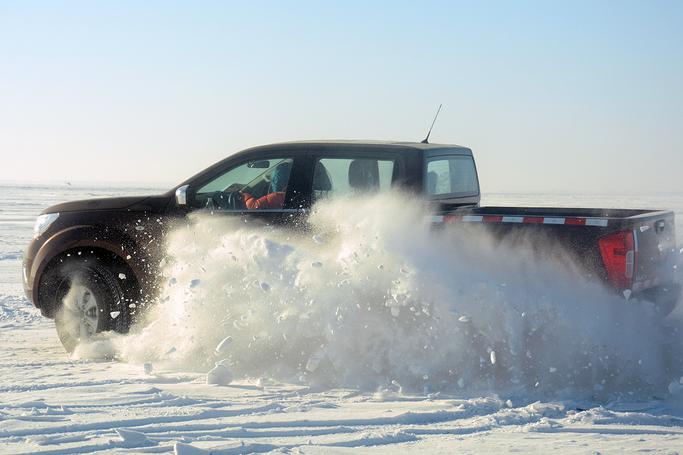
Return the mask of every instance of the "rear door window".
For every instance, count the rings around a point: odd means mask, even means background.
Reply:
[[[384,192],[390,189],[396,173],[396,161],[384,158],[373,158],[364,156],[356,158],[346,158],[339,157],[318,159],[315,165],[312,190],[312,197],[314,202],[323,198],[333,196],[343,196],[366,193]]]
[[[425,190],[428,196],[470,196],[477,195],[479,191],[476,169],[472,158],[468,156],[442,156],[431,158],[427,163],[425,185]]]

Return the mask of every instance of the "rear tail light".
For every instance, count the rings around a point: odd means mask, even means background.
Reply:
[[[606,270],[609,282],[618,290],[623,290],[630,289],[632,285],[636,258],[634,243],[634,235],[632,231],[625,231],[606,236],[599,239],[599,246],[601,254]]]

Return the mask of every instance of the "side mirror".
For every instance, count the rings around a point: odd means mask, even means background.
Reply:
[[[186,206],[187,204],[187,192],[189,185],[184,185],[178,188],[177,188],[175,192],[175,196],[176,202],[178,206]]]

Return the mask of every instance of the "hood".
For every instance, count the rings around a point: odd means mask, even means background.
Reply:
[[[102,198],[72,201],[62,203],[54,205],[42,211],[41,214],[102,210],[118,210],[145,211],[157,209],[168,203],[168,196],[132,196],[128,197],[122,197]]]

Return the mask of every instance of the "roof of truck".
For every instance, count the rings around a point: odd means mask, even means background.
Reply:
[[[457,149],[467,154],[471,154],[471,150],[467,147],[453,144],[443,144],[412,142],[389,141],[377,140],[305,140],[301,141],[292,141],[269,144],[250,148],[245,151],[251,151],[255,149],[260,149],[286,147],[286,148],[300,146],[304,148],[319,146],[329,147],[340,146],[362,147],[363,146],[395,148],[409,148],[422,151],[429,151],[443,149]]]
[[[463,146],[448,144],[438,144],[415,142],[383,141],[379,140],[304,140],[266,144],[245,149],[231,155],[218,162],[181,183],[181,186],[195,179],[200,175],[222,167],[228,161],[243,159],[250,159],[256,153],[262,153],[266,156],[274,156],[285,151],[290,156],[302,155],[318,149],[323,148],[335,153],[349,149],[353,149],[362,153],[366,152],[371,153],[380,149],[397,153],[404,152],[420,154],[427,159],[436,156],[442,155],[441,151],[447,151],[448,155],[454,153],[459,155],[472,156],[472,150]],[[368,148],[363,150],[364,145]]]

